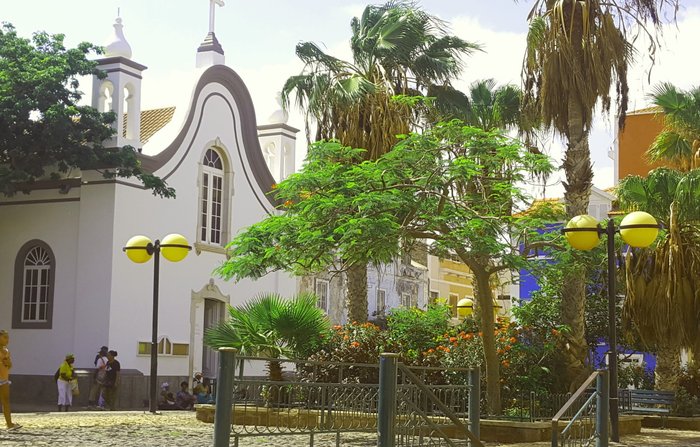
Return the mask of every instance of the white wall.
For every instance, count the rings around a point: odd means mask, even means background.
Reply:
[[[79,201],[6,205],[31,200],[76,199],[80,190],[76,189],[65,195],[47,191],[36,191],[29,195],[19,194],[9,199],[3,199],[0,211],[0,328],[10,331],[10,348],[13,358],[12,374],[52,374],[62,361],[65,354],[75,350],[74,339],[76,320],[74,313],[79,208]],[[31,239],[40,239],[50,246],[55,256],[56,262],[52,329],[12,329],[12,303],[14,280],[14,264],[19,249]]]

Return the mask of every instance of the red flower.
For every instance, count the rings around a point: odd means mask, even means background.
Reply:
[[[356,341],[355,341],[350,344],[350,345],[352,348],[356,348],[360,347],[360,343]]]
[[[509,339],[510,343],[515,343],[517,342],[517,338],[516,337],[512,337]]]
[[[455,337],[451,337],[450,336],[449,340],[452,344],[453,343],[457,341],[457,338]]]

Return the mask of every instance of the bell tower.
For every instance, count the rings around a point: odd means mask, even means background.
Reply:
[[[106,78],[93,77],[93,85],[92,106],[101,112],[113,111],[117,118],[113,124],[116,134],[105,144],[110,147],[120,147],[129,145],[140,151],[142,145],[140,138],[141,96],[141,86],[142,72],[148,68],[132,60],[132,50],[124,35],[121,17],[117,17],[113,26],[114,30],[113,34],[105,48],[105,53],[103,58],[97,60],[97,68],[106,73]]]
[[[268,167],[276,182],[280,182],[295,172],[296,142],[296,135],[300,130],[287,124],[288,118],[288,114],[282,105],[281,93],[279,91],[276,98],[279,108],[271,114],[268,120],[268,124],[258,126],[258,137],[263,155]]]

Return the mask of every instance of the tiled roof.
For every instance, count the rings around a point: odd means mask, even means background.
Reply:
[[[141,111],[140,141],[145,144],[154,135],[172,120],[175,110],[175,106]],[[124,127],[123,132],[126,132],[127,114],[124,114]]]
[[[653,106],[645,108],[644,108],[628,112],[627,111],[627,115],[633,115],[650,114],[662,113],[662,108],[658,106]]]

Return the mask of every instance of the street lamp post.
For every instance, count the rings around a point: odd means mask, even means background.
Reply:
[[[144,236],[135,236],[128,240],[123,250],[129,259],[136,263],[145,263],[155,255],[154,262],[153,287],[152,332],[150,359],[150,413],[157,413],[157,354],[159,287],[159,275],[160,255],[172,262],[178,262],[186,257],[191,248],[184,236],[177,234],[169,234],[162,241],[158,240],[154,242]]]
[[[611,437],[614,442],[619,442],[618,370],[618,365],[616,325],[616,291],[615,234],[619,231],[624,241],[630,246],[639,248],[651,245],[657,237],[659,226],[654,217],[645,212],[635,211],[624,217],[620,225],[616,226],[613,219],[609,218],[606,227],[602,228],[594,217],[587,215],[576,216],[570,220],[562,231],[573,248],[581,250],[591,250],[599,244],[600,235],[605,234],[607,238],[607,254],[609,341],[609,389]]]

